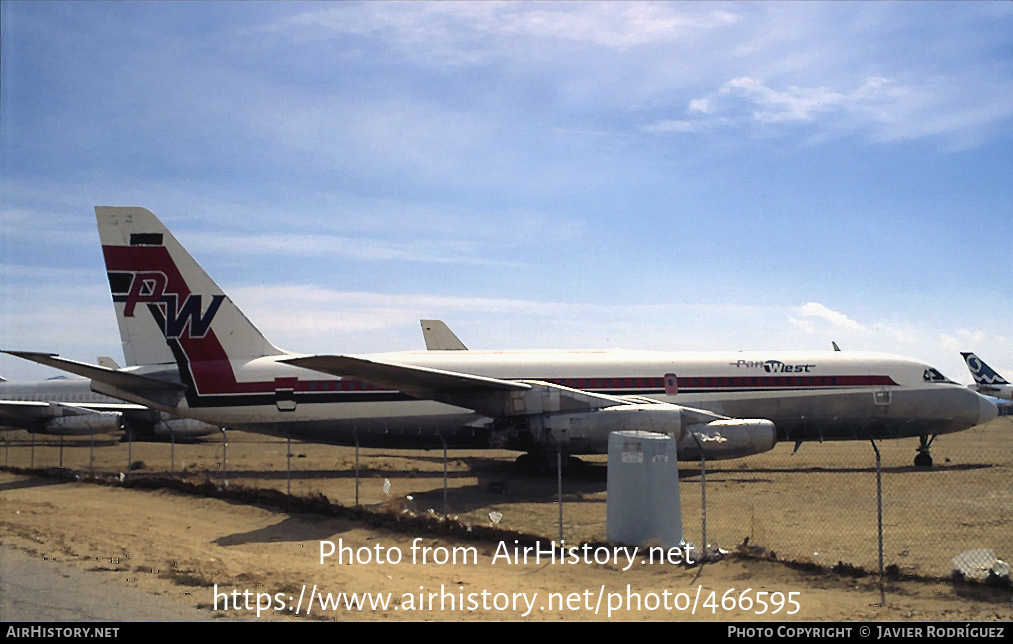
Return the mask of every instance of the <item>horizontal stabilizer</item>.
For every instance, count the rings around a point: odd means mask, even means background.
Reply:
[[[52,354],[37,352],[13,351],[3,351],[11,355],[78,375],[98,382],[105,383],[124,390],[160,390],[179,391],[186,388],[181,384],[170,382],[131,373],[61,358],[56,354]]]

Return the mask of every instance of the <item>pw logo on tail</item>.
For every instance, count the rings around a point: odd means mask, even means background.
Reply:
[[[177,339],[181,338],[198,339],[205,337],[218,310],[225,297],[224,295],[214,295],[210,304],[202,314],[203,307],[202,296],[198,294],[187,294],[181,306],[179,302],[179,293],[166,293],[168,278],[164,272],[109,272],[109,279],[114,302],[125,302],[124,317],[134,317],[137,304],[144,303],[161,326],[166,339]]]

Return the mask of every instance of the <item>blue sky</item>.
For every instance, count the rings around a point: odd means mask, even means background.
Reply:
[[[1008,3],[301,3],[59,3],[3,2],[0,75],[0,347],[51,351],[90,363],[98,354],[122,358],[94,223],[93,205],[140,205],[155,211],[274,344],[299,352],[355,353],[423,347],[418,318],[442,318],[472,348],[827,349],[833,339],[847,349],[890,351],[928,360],[953,379],[971,382],[958,352],[971,349],[1008,378],[1013,377],[1013,6]],[[11,379],[41,377],[54,372],[3,355],[0,374]]]

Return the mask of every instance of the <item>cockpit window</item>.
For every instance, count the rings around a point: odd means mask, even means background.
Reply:
[[[949,380],[943,375],[934,368],[930,368],[925,370],[923,376],[923,380],[930,382],[948,382]]]

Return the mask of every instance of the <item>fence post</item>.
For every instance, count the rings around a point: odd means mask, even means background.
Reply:
[[[223,426],[221,429],[223,437],[222,447],[223,449],[222,469],[223,477],[223,488],[226,488],[228,484],[227,475],[227,434],[226,430]]]
[[[881,455],[875,440],[870,438],[875,453],[876,459],[877,497],[878,529],[878,553],[879,575],[879,583],[881,598],[881,604],[885,604],[884,569],[884,553],[882,493],[882,480]]]
[[[557,440],[557,485],[558,507],[558,543],[561,547],[563,543],[563,501],[562,478],[562,445]]]
[[[359,507],[359,490],[360,472],[359,441],[357,431],[353,430],[353,435],[355,443],[355,507]]]
[[[438,435],[440,439],[443,447],[443,513],[445,519],[449,517],[448,506],[448,456],[447,452],[448,448],[447,443],[442,434]]]
[[[701,459],[701,501],[702,507],[701,516],[702,530],[701,559],[706,560],[708,556],[708,548],[706,534],[706,461],[705,452],[698,433],[694,433],[693,437],[700,451]]]

